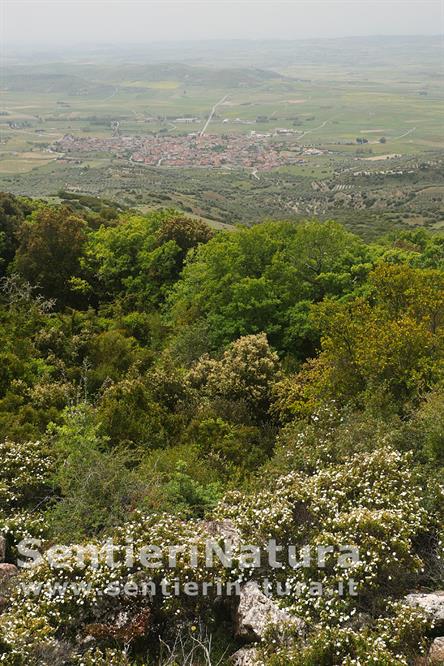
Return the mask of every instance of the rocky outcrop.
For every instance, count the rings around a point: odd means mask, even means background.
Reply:
[[[425,611],[425,613],[432,619],[436,627],[444,626],[444,591],[436,591],[432,593],[413,593],[406,596],[405,599],[406,603],[414,607],[418,607]]]
[[[230,663],[234,666],[259,666],[261,663],[259,656],[258,650],[255,648],[242,648],[239,650],[230,657]]]
[[[444,637],[435,638],[430,648],[428,659],[429,664],[434,666],[438,666],[438,664],[444,664]]]
[[[295,630],[300,633],[303,631],[304,623],[299,619],[291,616],[284,610],[280,609],[272,599],[264,594],[257,583],[250,581],[242,587],[235,617],[235,631],[236,637],[251,642],[256,641],[263,637],[267,629],[271,625],[276,626],[279,631],[287,629]]]

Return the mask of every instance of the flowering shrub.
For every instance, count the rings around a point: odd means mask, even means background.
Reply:
[[[271,582],[279,581],[286,591],[285,601],[290,611],[303,618],[315,636],[321,632],[322,641],[316,639],[307,650],[304,660],[278,663],[313,664],[371,663],[398,664],[407,662],[397,661],[396,653],[402,643],[407,644],[408,625],[413,627],[418,616],[405,609],[393,621],[385,645],[381,644],[382,628],[387,622],[386,616],[395,613],[388,600],[406,592],[425,564],[414,546],[417,539],[434,521],[421,504],[421,492],[411,470],[411,455],[400,453],[389,448],[382,448],[370,453],[358,454],[341,464],[326,465],[310,476],[294,472],[280,478],[274,487],[250,498],[235,494],[219,507],[221,515],[228,516],[236,523],[248,542],[261,544],[272,538],[280,544],[310,545],[312,555],[317,546],[331,546],[331,553],[326,554],[324,566],[320,567],[317,559],[311,560],[308,566],[290,567],[282,557],[283,567],[269,570],[267,576]],[[371,620],[374,616],[383,618],[375,631],[361,647],[362,635],[349,628],[364,610]],[[349,562],[346,571],[338,566],[338,554],[342,545],[359,550],[359,561]],[[353,578],[356,596],[350,594],[338,595],[341,580]],[[323,595],[314,595],[311,587],[313,581],[322,585]],[[364,655],[379,655],[380,661],[362,661]],[[361,662],[341,661],[354,652]],[[333,656],[339,649],[337,662]],[[395,640],[396,631],[402,637]]]
[[[55,567],[47,553],[40,564],[26,571],[21,577],[27,587],[17,587],[11,601],[9,612],[0,617],[0,639],[8,656],[3,662],[13,665],[12,655],[19,655],[25,664],[43,642],[64,638],[68,639],[77,634],[86,635],[93,631],[91,625],[115,626],[119,616],[125,616],[127,632],[109,631],[115,641],[126,643],[132,638],[139,635],[135,619],[145,609],[151,608],[156,617],[169,615],[169,631],[178,623],[182,623],[188,618],[193,619],[204,609],[209,622],[214,594],[210,594],[207,598],[164,596],[154,599],[152,608],[149,596],[106,595],[104,591],[113,587],[120,590],[131,584],[139,586],[152,579],[158,586],[163,581],[172,588],[176,580],[183,584],[191,580],[199,584],[217,579],[223,580],[229,573],[216,559],[214,569],[205,568],[205,540],[208,536],[203,524],[191,521],[186,522],[167,515],[142,516],[139,512],[134,520],[115,530],[113,535],[116,567],[110,568],[102,558],[97,566],[84,566],[91,560],[79,561],[74,552],[64,559],[62,568]],[[136,559],[134,566],[128,566],[127,555],[128,543],[137,551],[148,544],[155,544],[161,548],[160,567],[146,570]],[[168,567],[169,545],[185,546],[185,553],[177,552],[177,564],[175,568]],[[198,567],[190,569],[189,552],[191,546],[196,546],[200,555]],[[148,637],[150,628],[148,624],[142,632]],[[101,548],[104,542],[90,542]]]
[[[53,462],[46,449],[41,442],[25,442],[17,443],[6,440],[0,443],[0,507],[9,508],[25,506],[31,501],[38,501],[48,484]]]
[[[252,495],[230,494],[215,509],[213,518],[233,521],[244,543],[264,544],[271,538],[283,546],[331,547],[322,566],[315,557],[306,566],[294,567],[284,561],[281,568],[256,569],[242,566],[236,549],[233,568],[225,568],[216,560],[212,569],[205,568],[203,554],[208,533],[205,522],[186,521],[164,514],[146,516],[136,512],[133,520],[113,531],[117,566],[111,570],[103,561],[97,567],[85,566],[72,555],[61,568],[55,568],[48,557],[20,577],[29,585],[40,585],[37,598],[18,587],[14,593],[8,613],[0,617],[0,635],[8,659],[31,658],[40,644],[99,631],[124,644],[131,635],[138,636],[141,613],[148,612],[149,622],[143,630],[146,641],[161,617],[168,617],[169,631],[203,613],[210,623],[214,608],[214,592],[206,596],[110,597],[102,592],[112,586],[140,585],[149,580],[173,586],[175,582],[245,581],[259,575],[286,588],[285,603],[289,610],[305,621],[309,634],[308,644],[295,655],[288,649],[284,656],[267,645],[269,664],[367,664],[405,664],[408,654],[419,649],[426,626],[419,611],[393,605],[390,600],[404,594],[425,564],[415,546],[419,536],[426,532],[433,519],[422,505],[422,493],[411,467],[411,456],[387,447],[352,456],[343,462],[319,466],[310,477],[302,472],[292,472],[279,478],[271,489],[259,491]],[[129,566],[126,560],[128,544],[136,551],[149,543],[161,547],[161,567],[148,571],[137,562]],[[360,559],[348,562],[346,571],[337,564],[341,545],[358,549]],[[341,581],[349,576],[354,580],[356,594],[337,594]],[[168,548],[173,545],[184,546],[184,552],[177,552],[176,567],[168,568]],[[200,554],[197,567],[191,567],[188,554],[193,545]],[[313,595],[311,589],[313,580],[322,585],[323,595]],[[125,616],[122,630],[115,629],[118,616]],[[99,653],[91,653],[87,659],[100,659]]]
[[[316,410],[307,420],[293,421],[285,424],[278,434],[272,460],[266,465],[266,473],[274,477],[286,474],[289,469],[302,471],[311,474],[321,467],[343,461],[352,453],[367,452],[391,443],[393,429],[396,433],[396,424],[383,422],[369,414],[351,414],[339,409],[335,402],[331,401]]]
[[[282,646],[270,645],[262,646],[261,653],[267,666],[318,666],[322,664],[333,666],[409,666],[416,655],[424,653],[425,645],[423,635],[430,626],[429,622],[421,611],[398,603],[394,604],[388,603],[387,612],[391,614],[360,629],[356,626],[338,627],[326,627],[312,633],[305,645]]]
[[[18,510],[4,516],[0,514],[1,524],[1,532],[6,539],[10,556],[15,559],[16,555],[16,546],[21,540],[30,538],[37,539],[45,539],[48,535],[48,524],[45,515],[39,512],[35,512],[23,510]]]
[[[223,397],[232,401],[242,400],[256,409],[266,406],[270,398],[271,385],[275,381],[279,371],[279,360],[277,354],[270,349],[265,332],[257,335],[250,335],[242,337],[228,347],[220,360],[213,359],[206,356],[202,357],[189,373],[190,382],[210,397]]]

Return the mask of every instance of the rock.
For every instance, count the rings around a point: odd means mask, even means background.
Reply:
[[[293,617],[283,610],[278,607],[274,601],[263,593],[256,582],[250,581],[243,586],[240,593],[240,598],[235,618],[235,632],[237,637],[253,642],[258,640],[264,636],[266,630],[270,625],[274,625],[283,630],[288,629],[295,629],[299,632],[303,632],[304,624],[300,619]]]
[[[18,569],[14,564],[0,563],[0,584],[10,579],[18,574]]]
[[[32,651],[33,663],[47,666],[48,665],[55,665],[72,663],[74,656],[72,646],[66,641],[53,640],[51,641],[41,642],[32,647]]]
[[[223,540],[226,544],[231,546],[234,549],[241,545],[241,535],[231,520],[227,519],[219,521],[205,521],[203,524],[209,536],[215,540]]]
[[[435,638],[430,648],[428,656],[428,660],[430,664],[438,665],[439,664],[444,664],[444,637]]]
[[[16,566],[12,564],[0,563],[0,596],[4,596],[7,592],[8,586],[10,579],[14,577],[18,574],[18,570]]]
[[[4,536],[0,535],[0,563],[3,563],[5,559],[6,551],[6,540]]]
[[[345,626],[349,627],[354,630],[358,631],[371,624],[372,620],[372,616],[368,613],[358,612],[351,617],[349,621],[345,623]]]
[[[406,603],[414,607],[418,607],[424,610],[433,621],[435,626],[439,626],[444,625],[444,591],[436,591],[432,593],[413,593],[406,596],[405,599]]]
[[[86,651],[96,646],[97,642],[95,638],[93,636],[89,635],[86,636],[82,638],[79,634],[76,638],[76,642],[80,649]]]
[[[232,655],[229,660],[234,666],[259,666],[260,663],[258,651],[256,648],[242,648]]]
[[[151,619],[151,614],[149,608],[144,608],[134,616],[130,616],[128,612],[124,611],[118,611],[113,620],[104,621],[99,623],[90,624],[85,627],[85,632],[87,636],[96,640],[106,640],[113,639],[128,643],[138,637],[146,636],[150,627]]]
[[[414,662],[414,666],[429,666],[428,658],[424,656],[420,656],[422,657],[417,657]]]

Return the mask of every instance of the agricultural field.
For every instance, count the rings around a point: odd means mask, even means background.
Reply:
[[[434,230],[443,227],[442,182],[444,148],[442,43],[438,38],[358,38],[353,39],[261,44],[240,42],[194,47],[166,46],[158,50],[141,49],[130,52],[40,56],[31,61],[9,54],[0,84],[0,189],[57,201],[76,192],[106,198],[129,207],[152,208],[169,205],[220,224],[253,223],[268,218],[334,217],[369,238],[394,227],[423,225]],[[67,135],[72,147],[67,151]]]

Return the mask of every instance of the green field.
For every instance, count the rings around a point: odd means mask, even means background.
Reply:
[[[121,55],[78,54],[56,59],[35,59],[33,64],[11,57],[5,69],[0,88],[0,188],[17,193],[51,197],[62,189],[75,188],[87,193],[109,197],[132,206],[157,206],[165,195],[170,204],[223,223],[258,220],[268,216],[289,217],[312,214],[348,217],[351,208],[366,226],[382,226],[371,220],[391,210],[396,223],[426,224],[433,228],[442,225],[442,191],[437,189],[424,208],[424,190],[440,186],[444,150],[442,44],[438,38],[370,39],[270,44],[262,50],[255,43],[189,51],[185,55],[171,47],[167,54],[138,53],[131,58]],[[108,153],[83,154],[73,163],[61,163],[47,148],[66,134],[82,137],[112,137],[117,123],[122,137],[180,135],[201,131],[214,104],[222,99],[206,131],[211,134],[274,133],[278,127],[295,132],[285,139],[291,145],[321,149],[324,154],[307,156],[303,163],[253,177],[249,172],[233,170],[215,173],[208,169],[159,169],[139,167]],[[349,174],[365,170],[371,172],[362,183]],[[193,123],[174,122],[183,117],[197,118]],[[385,170],[404,172],[395,178]]]

